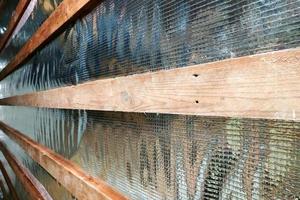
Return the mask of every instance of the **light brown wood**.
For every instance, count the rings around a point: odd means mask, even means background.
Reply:
[[[32,140],[18,131],[10,127],[2,122],[0,122],[0,129],[8,135],[11,139],[17,143],[37,162],[47,171],[60,183],[73,195],[78,199],[91,200],[101,199],[114,200],[122,200],[128,199],[121,194],[105,183],[105,182],[88,175],[78,166],[49,149]]]
[[[0,41],[0,54],[4,48],[9,40],[18,24],[24,13],[27,7],[30,2],[30,0],[19,0],[18,4],[12,16],[11,17],[10,21],[8,25],[7,30],[4,35],[2,39]]]
[[[9,164],[16,175],[16,176],[20,181],[30,197],[35,200],[39,199],[40,200],[52,200],[51,196],[48,193],[42,184],[31,174],[29,170],[22,165],[16,158],[7,148],[4,142],[0,140],[0,149]]]
[[[14,199],[12,200],[17,200],[19,199],[16,192],[14,187],[6,170],[4,166],[0,160],[0,169],[5,180],[10,191],[11,197]]]
[[[63,0],[60,4],[56,9],[47,19],[22,48],[14,58],[0,73],[0,81],[4,79],[4,78],[15,70],[19,68],[21,64],[25,62],[27,58],[28,58],[39,48],[43,45],[47,43],[58,31],[62,30],[64,26],[75,18],[80,12],[88,7],[95,4],[101,2],[96,0]]]
[[[296,120],[300,120],[300,48],[231,59],[210,63],[181,68],[128,76],[93,81],[78,85],[65,87],[7,98],[0,100],[0,104],[5,105],[31,106],[38,107],[113,111],[136,112],[165,113],[193,115],[258,118]]]

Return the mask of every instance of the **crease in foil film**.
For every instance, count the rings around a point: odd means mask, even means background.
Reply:
[[[32,174],[45,188],[53,199],[70,200],[74,199],[70,193],[62,186],[46,171],[38,164],[29,157],[24,150],[15,143],[9,138],[0,130],[0,136],[1,140],[5,143],[9,150],[23,165],[25,167],[29,170]],[[13,183],[17,193],[19,199],[26,200],[31,200],[30,196],[25,189],[23,185],[20,181],[15,175],[8,163],[6,169],[10,169],[8,171],[10,177],[13,177]],[[0,158],[2,163],[6,163],[5,157],[1,154]]]
[[[106,0],[101,3],[92,11],[72,24],[59,36],[38,52],[21,68],[2,81],[0,85],[1,96],[4,97],[53,88],[66,85],[71,85],[98,78],[113,77],[171,68],[181,67],[265,52],[298,47],[300,43],[300,0],[292,0],[284,1],[280,0],[266,1],[256,0],[252,1],[190,0],[171,1],[163,0],[138,1],[130,0]]]
[[[235,119],[191,117],[166,115],[157,116],[153,115],[144,116],[140,114],[102,113],[88,113],[88,126],[78,151],[72,159],[79,163],[87,171],[105,180],[132,198],[141,199],[145,198],[160,199],[291,199],[298,198],[299,192],[299,159],[296,155],[299,150],[299,124],[293,122],[267,121]],[[95,146],[91,145],[90,141],[94,141]]]
[[[58,153],[63,155],[67,158],[71,157],[76,150],[77,149],[87,125],[87,115],[86,111],[80,110],[60,110],[56,109],[34,108],[10,106],[8,107],[4,106],[0,106],[1,113],[0,116],[1,121],[8,124],[12,127],[20,131],[41,144],[44,145]],[[12,113],[14,114],[7,114]]]
[[[7,114],[1,116],[1,120],[23,132],[35,140],[38,140],[40,134],[55,135],[55,141],[50,136],[44,141],[39,141],[77,164],[94,177],[100,178],[127,196],[133,199],[298,199],[300,192],[299,188],[300,161],[299,156],[300,123],[291,121],[244,119],[171,115],[166,115],[108,112],[85,111],[12,107],[1,107]],[[29,123],[22,123],[29,116],[43,118]],[[81,127],[81,138],[76,138],[75,127]],[[62,131],[61,125],[74,122],[74,125],[66,125]],[[50,144],[51,139],[56,145]],[[73,150],[66,151],[65,147]],[[32,128],[27,128],[32,123]],[[75,136],[70,137],[69,133]]]

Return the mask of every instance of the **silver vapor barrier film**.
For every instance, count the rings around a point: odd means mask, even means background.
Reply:
[[[300,198],[300,143],[300,122],[254,119],[245,119],[153,114],[67,110],[2,106],[0,120],[14,127],[28,136],[81,166],[85,171],[95,177],[99,177],[131,199],[271,199],[283,199],[294,200]],[[44,176],[46,182],[48,176]]]
[[[1,141],[4,141],[5,145],[21,163],[25,167],[29,170],[32,174],[46,189],[53,199],[62,200],[72,200],[73,198],[71,194],[62,186],[46,171],[38,164],[30,158],[26,152],[17,144],[9,138],[0,130],[0,137]],[[16,177],[9,164],[5,164],[5,168],[8,172],[10,177],[12,177],[13,184],[15,189],[17,193],[18,198],[22,200],[31,200],[30,196],[18,178]],[[0,159],[2,163],[6,163],[5,157],[0,152]]]
[[[65,85],[71,85],[98,78],[111,77],[186,66],[225,59],[290,48],[299,47],[300,41],[300,0],[242,0],[236,1],[228,0],[107,0],[100,3],[88,14],[67,27],[65,31],[36,54],[20,69],[2,81],[0,86],[1,96],[5,97],[22,93],[47,89]],[[45,16],[44,11],[36,12],[35,17]],[[44,10],[41,6],[38,10]],[[33,24],[40,20],[34,20]]]
[[[15,9],[18,2],[18,0],[0,0],[0,11],[1,15],[0,20],[0,38],[1,40],[8,27],[9,22],[13,12]]]
[[[28,7],[15,30],[12,38],[4,51],[0,55],[0,69],[2,69],[9,63],[25,44],[32,36],[42,24],[46,20],[59,4],[63,0],[31,0]]]

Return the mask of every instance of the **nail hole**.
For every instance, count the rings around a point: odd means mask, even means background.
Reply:
[[[200,102],[197,100],[194,102],[198,104]]]
[[[196,74],[193,74],[194,77],[198,77],[200,75]]]

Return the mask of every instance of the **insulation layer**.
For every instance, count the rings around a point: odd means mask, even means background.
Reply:
[[[79,111],[28,108],[16,107],[1,107],[1,110],[8,114],[1,116],[1,120],[12,126],[19,124],[16,128],[36,140],[60,153],[78,164],[86,171],[95,177],[99,177],[133,199],[185,199],[296,199],[300,196],[299,183],[299,152],[300,126],[299,122],[243,119],[168,115],[81,111],[80,118],[78,118]],[[71,154],[66,154],[64,149],[72,144],[77,144]],[[83,127],[80,139],[71,134],[77,133],[76,127]],[[72,118],[78,120],[72,120],[73,125],[69,126],[67,121],[63,121]],[[31,125],[25,126],[21,125],[24,120]],[[51,135],[57,137],[54,144]],[[51,117],[54,112],[57,117]],[[41,139],[42,134],[46,139]],[[25,113],[32,118],[26,117]]]
[[[1,1],[0,4],[1,17],[0,20],[0,39],[2,39],[4,35],[4,34],[8,28],[8,27],[12,14],[16,7],[18,2],[17,0],[12,0],[10,1]]]
[[[0,120],[19,130],[38,142],[44,144],[65,157],[77,163],[89,173],[105,181],[133,199],[299,199],[300,149],[300,122],[188,116],[126,113],[96,112],[77,110],[62,110],[15,107],[1,107]],[[92,79],[112,77],[180,67],[271,51],[299,47],[300,25],[300,0],[255,0],[251,1],[213,0],[107,0],[97,6],[93,11],[72,24],[60,35],[37,53],[23,66],[0,83],[1,98],[19,94],[81,83]],[[51,177],[17,148],[7,139],[8,145],[45,185],[54,199],[71,199],[70,195],[60,188]],[[40,9],[27,24],[33,23],[33,30],[48,16]],[[53,10],[48,1],[37,1],[48,12]],[[34,31],[30,31],[19,32],[31,35]],[[27,40],[30,36],[26,35],[23,39]],[[18,41],[17,36],[11,44]]]
[[[0,69],[2,70],[14,57],[23,46],[26,42],[35,32],[39,27],[55,9],[59,4],[63,0],[31,0],[31,1],[21,20],[13,34],[13,38],[9,41],[8,45],[5,49],[0,55]]]
[[[1,131],[0,133],[0,137],[5,140],[5,144],[9,147],[9,149],[26,168],[29,169],[32,174],[45,188],[50,195],[53,199],[70,200],[72,199],[72,195],[63,187],[39,165],[35,162],[28,156],[26,152],[23,151],[16,143],[11,140]],[[14,179],[13,183],[15,188],[18,195],[19,199],[26,200],[31,200],[30,196],[17,176],[11,171],[10,172],[10,176],[15,178]],[[1,158],[2,162],[6,162],[5,158],[1,155],[0,160]],[[6,169],[10,169],[10,165],[6,165]]]

